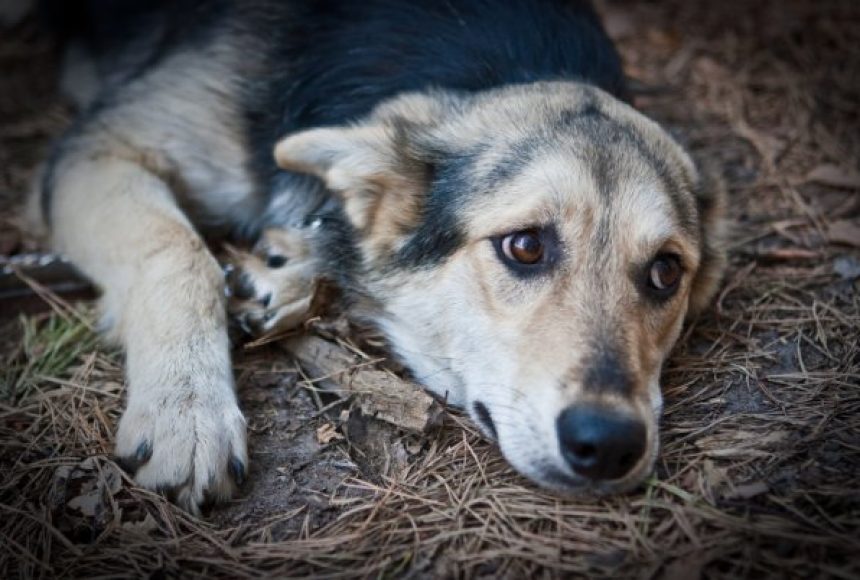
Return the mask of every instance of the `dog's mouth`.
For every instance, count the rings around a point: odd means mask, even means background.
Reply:
[[[632,473],[618,480],[593,480],[573,475],[551,464],[540,466],[534,475],[527,476],[539,485],[563,496],[586,497],[590,496],[599,497],[627,493],[638,487],[647,477],[652,472],[650,468]]]
[[[494,441],[498,441],[498,432],[491,414],[485,404],[479,401],[478,401],[473,404],[474,415],[479,425],[487,436],[488,436]]]
[[[520,473],[541,487],[563,496],[603,496],[628,492],[639,486],[652,471],[657,452],[658,444],[656,436],[651,429],[644,429],[643,434],[647,433],[641,456],[625,470],[609,474],[602,472],[598,475],[591,471],[578,469],[564,453],[556,453],[551,451],[564,443],[553,441],[543,446],[538,446],[534,440],[530,441],[532,448],[531,456],[523,456],[522,446],[516,444],[512,447],[520,450],[518,456],[512,458],[505,444],[505,433],[499,433],[498,426],[486,404],[480,401],[476,401],[471,404],[472,417],[483,433],[499,445],[508,462]],[[538,435],[538,430],[530,429],[534,435]]]

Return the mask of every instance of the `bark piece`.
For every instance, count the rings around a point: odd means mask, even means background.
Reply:
[[[441,415],[441,405],[417,384],[400,378],[390,372],[369,366],[357,355],[333,342],[311,334],[285,339],[284,346],[297,360],[313,380],[322,379],[315,383],[321,388],[335,392],[341,391],[343,396],[354,396],[360,405],[362,413],[385,421],[408,431],[423,432],[438,423]]]

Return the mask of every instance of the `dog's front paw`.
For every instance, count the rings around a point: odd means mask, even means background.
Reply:
[[[253,335],[263,335],[298,327],[308,318],[311,312],[319,281],[317,265],[312,254],[306,231],[298,228],[288,229],[267,229],[251,254],[231,249],[227,279],[229,294],[228,311],[246,332]]]
[[[230,498],[245,478],[247,465],[246,428],[244,419],[234,398],[216,396],[206,400],[181,389],[152,393],[152,397],[131,402],[120,422],[116,448],[120,462],[141,486],[161,492],[187,511],[198,515],[203,504]],[[232,394],[232,386],[228,384],[223,392]]]

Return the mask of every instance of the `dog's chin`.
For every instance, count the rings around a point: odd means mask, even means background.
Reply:
[[[596,481],[577,475],[569,468],[560,466],[551,460],[538,461],[524,466],[517,466],[508,459],[509,463],[522,475],[541,488],[548,490],[562,497],[581,499],[595,498],[628,493],[638,488],[653,471],[656,454],[643,461],[627,475],[620,479],[605,481]]]
[[[553,466],[542,468],[535,472],[524,475],[540,487],[548,490],[560,496],[579,499],[597,498],[614,495],[629,493],[641,485],[651,470],[633,474],[618,480],[596,482],[570,473]]]

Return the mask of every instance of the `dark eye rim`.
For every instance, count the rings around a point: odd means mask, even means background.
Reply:
[[[555,230],[552,226],[528,226],[489,237],[498,258],[515,276],[522,278],[528,278],[540,275],[547,272],[558,260],[559,251],[558,237]],[[538,235],[543,246],[543,253],[540,259],[532,264],[522,263],[508,257],[504,251],[504,240],[509,236],[525,232],[533,232]]]
[[[671,251],[662,251],[657,254],[645,265],[644,270],[641,275],[642,286],[649,296],[659,302],[665,302],[672,298],[677,292],[686,273],[684,263],[680,255]],[[678,278],[673,285],[661,289],[654,286],[651,280],[651,271],[655,263],[660,260],[669,260],[676,263],[680,271]]]

